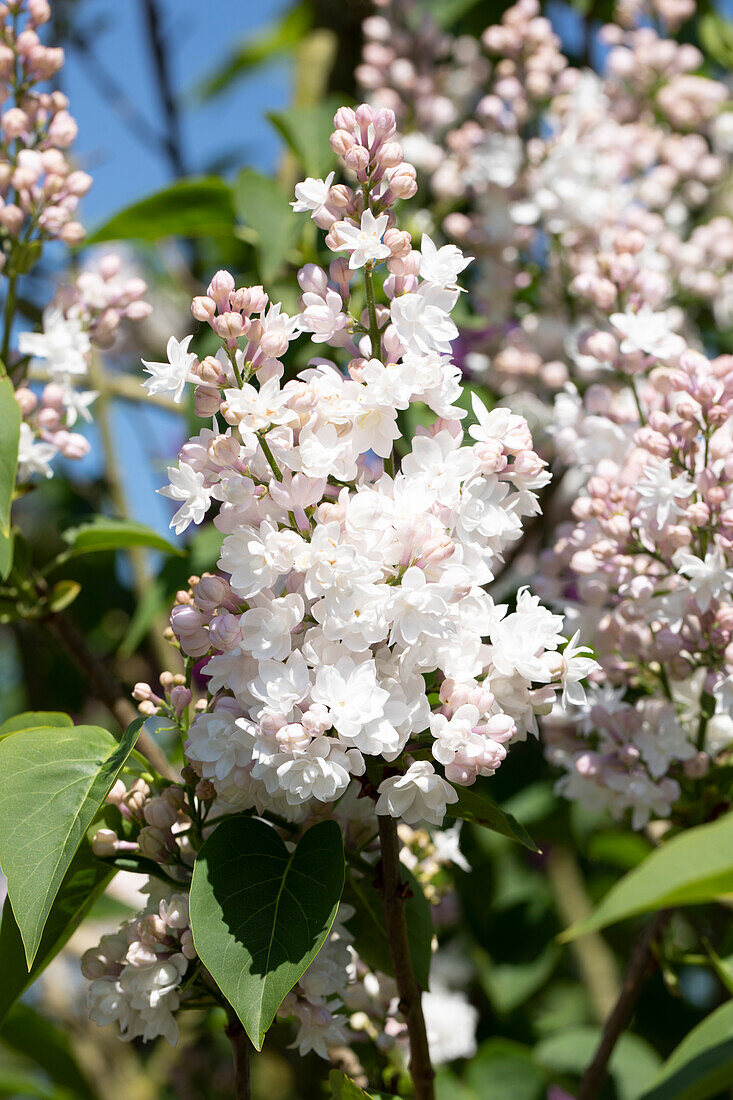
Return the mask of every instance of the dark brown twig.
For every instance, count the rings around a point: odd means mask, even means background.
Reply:
[[[233,1056],[235,1075],[235,1094],[236,1100],[250,1100],[251,1096],[250,1083],[250,1046],[248,1038],[238,1018],[230,1013],[229,1022],[225,1028],[225,1032],[231,1043]]]
[[[665,911],[660,911],[637,939],[622,985],[620,993],[615,1005],[605,1024],[597,1050],[582,1079],[579,1090],[577,1100],[597,1100],[608,1070],[608,1064],[619,1039],[630,1023],[638,1000],[646,982],[657,967],[657,960],[652,946],[670,915]]]
[[[378,815],[381,856],[381,892],[389,949],[400,1000],[400,1008],[407,1025],[410,1049],[410,1072],[413,1080],[416,1100],[434,1100],[434,1072],[431,1062],[422,1005],[421,989],[415,976],[410,953],[405,908],[404,885],[401,878],[397,824],[393,817]]]
[[[154,63],[154,71],[165,119],[165,133],[163,144],[174,175],[178,178],[186,176],[186,168],[182,152],[181,123],[178,108],[170,74],[166,40],[162,25],[160,9],[156,0],[142,0],[142,8]]]

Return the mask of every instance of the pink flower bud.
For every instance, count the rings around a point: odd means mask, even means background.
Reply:
[[[197,416],[204,418],[214,417],[221,407],[221,396],[219,390],[208,386],[201,385],[196,387],[194,391],[194,405]]]
[[[153,308],[150,303],[142,301],[133,301],[125,308],[125,317],[132,322],[138,322],[144,320],[151,315]]]
[[[207,449],[208,456],[211,462],[215,465],[222,468],[230,467],[237,461],[240,451],[240,443],[232,436],[221,435],[211,443]]]
[[[315,264],[310,263],[301,268],[298,272],[297,277],[301,290],[305,293],[315,293],[322,297],[325,295],[327,288],[327,277],[325,272],[322,268]]]
[[[191,307],[191,312],[194,318],[201,322],[211,322],[216,313],[216,304],[213,299],[207,296],[197,296],[192,300]]]
[[[86,232],[83,225],[79,222],[71,221],[62,228],[60,235],[63,242],[71,246],[77,245],[84,239]]]
[[[378,163],[382,169],[389,169],[394,168],[403,163],[404,157],[403,149],[399,143],[395,142],[389,142],[381,146],[376,157]]]
[[[358,106],[354,112],[356,124],[364,131],[374,122],[374,114],[372,108],[367,104],[363,103]]]
[[[330,136],[330,145],[332,150],[338,157],[343,158],[356,146],[356,141],[352,134],[343,129],[338,129]]]
[[[209,636],[214,647],[223,652],[227,652],[236,648],[242,641],[240,618],[227,612],[213,618],[209,626]]]
[[[78,170],[70,173],[66,179],[66,189],[68,193],[77,197],[82,197],[87,194],[91,187],[93,181],[91,175],[82,171]]]
[[[116,833],[112,829],[104,828],[97,831],[92,839],[92,850],[94,855],[100,858],[110,857],[115,855],[119,841]]]
[[[30,121],[26,113],[19,108],[15,107],[8,110],[0,117],[0,125],[6,137],[12,139],[20,137],[30,126]]]
[[[375,136],[384,141],[388,140],[395,132],[397,127],[395,113],[390,108],[381,108],[374,112],[373,119],[373,125]]]
[[[48,0],[29,0],[28,5],[28,9],[29,15],[35,25],[41,25],[47,23],[51,17],[51,9]]]
[[[58,147],[62,148],[66,148],[71,145],[76,138],[78,133],[78,127],[75,121],[67,111],[63,110],[57,113],[52,120],[49,129],[49,138],[52,143]]]
[[[228,583],[223,577],[209,573],[202,576],[194,588],[194,602],[196,607],[205,612],[213,612],[224,606],[233,606],[233,596],[232,591]]]
[[[235,287],[235,281],[232,275],[226,270],[219,270],[212,279],[208,287],[207,292],[208,297],[214,300],[219,309],[223,311],[227,310],[229,306],[229,298]]]
[[[213,319],[211,323],[214,330],[221,338],[230,342],[234,342],[242,335],[244,328],[244,323],[241,314],[233,312],[224,312]]]
[[[15,390],[15,398],[21,409],[22,414],[24,418],[30,415],[37,406],[38,402],[37,396],[30,390],[24,387]]]
[[[365,173],[369,165],[370,159],[368,150],[363,146],[354,144],[343,156],[346,167],[357,175]]]
[[[336,112],[334,116],[334,126],[338,131],[339,129],[349,131],[355,127],[356,123],[356,118],[354,110],[350,107],[342,106]]]
[[[412,198],[416,194],[417,190],[416,172],[413,166],[404,162],[389,178],[390,189],[397,198],[404,199]]]

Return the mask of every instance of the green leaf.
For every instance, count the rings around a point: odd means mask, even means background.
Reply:
[[[733,1085],[733,1001],[728,1001],[699,1024],[686,1036],[664,1064],[659,1074],[640,1100],[704,1100],[716,1096]]]
[[[0,531],[0,581],[6,580],[10,573],[13,564],[14,550],[14,532],[12,528],[7,536]],[[6,621],[11,621],[14,617],[15,603],[14,601],[9,609],[8,607],[9,617]],[[4,606],[8,601],[2,601]]]
[[[11,270],[18,275],[27,274],[39,262],[43,247],[43,242],[37,239],[24,244],[17,245],[13,251],[11,257]]]
[[[566,942],[586,933],[638,914],[674,906],[702,904],[733,890],[733,812],[713,822],[689,829],[666,842],[649,854],[645,860],[616,883],[588,918],[566,930],[559,939]]]
[[[195,862],[190,897],[191,928],[197,953],[236,1012],[255,1048],[260,1051],[266,1033],[281,1003],[316,956],[325,941],[336,915],[344,883],[344,855],[340,829],[334,821],[323,821],[308,829],[293,852],[289,851],[273,827],[258,819],[244,817],[222,822],[204,844]]]
[[[466,1081],[478,1097],[494,1097],[504,1100],[540,1100],[544,1098],[547,1085],[546,1073],[533,1062],[531,1049],[510,1039],[494,1038],[483,1043],[467,1068]]]
[[[492,960],[488,955],[480,962],[479,973],[480,981],[498,1015],[508,1015],[523,1004],[546,984],[559,961],[560,951],[552,942],[528,961],[519,963],[502,963]]]
[[[97,1095],[80,1068],[73,1053],[68,1035],[27,1005],[16,1004],[0,1028],[0,1039],[14,1051],[30,1059],[38,1065],[56,1085],[69,1089],[78,1100],[93,1100]]]
[[[225,181],[215,176],[182,179],[156,192],[120,211],[95,231],[84,243],[93,244],[105,241],[134,239],[146,241],[156,241],[171,237],[185,237],[230,236],[234,229],[234,212],[231,189]]]
[[[93,857],[89,843],[85,841],[74,856],[51,908],[33,964],[29,971],[27,967],[20,933],[10,904],[6,901],[2,911],[0,927],[0,1022],[5,1017],[13,1004],[41,973],[63,947],[89,911],[114,875],[114,870]]]
[[[12,541],[10,521],[10,510],[14,492],[18,458],[21,418],[21,410],[15,398],[13,385],[8,376],[0,377],[0,424],[3,428],[0,432],[0,579],[4,580],[8,576],[12,562]]]
[[[725,958],[721,958],[713,948],[709,941],[703,936],[702,943],[709,957],[714,971],[728,993],[733,997],[733,957],[729,956]]]
[[[336,158],[330,147],[329,139],[333,129],[333,116],[342,103],[342,97],[331,97],[315,105],[302,107],[295,106],[283,111],[268,112],[267,117],[276,128],[298,160],[306,175],[324,178],[335,165]]]
[[[336,1069],[332,1069],[329,1075],[329,1082],[332,1100],[401,1100],[394,1094],[387,1094],[371,1090],[365,1091],[353,1082],[348,1076]]]
[[[135,744],[143,718],[129,725],[119,744],[108,731],[94,726],[33,728],[0,740],[0,864],[7,879],[9,899],[22,936],[28,967],[33,963],[52,904],[79,845]]]
[[[73,727],[73,722],[70,716],[61,712],[42,712],[26,712],[18,714],[8,719],[0,725],[0,738],[15,732],[41,727]]]
[[[73,528],[68,528],[64,533],[64,539],[69,544],[72,556],[95,552],[124,549],[131,547],[146,547],[170,554],[182,555],[182,549],[174,545],[149,527],[130,520],[117,519],[99,515],[92,521]]]
[[[733,21],[713,12],[707,12],[698,18],[697,27],[700,44],[703,50],[714,60],[727,69],[733,68]]]
[[[648,1043],[632,1033],[626,1033],[621,1035],[609,1062],[609,1072],[614,1082],[617,1100],[639,1100],[643,1092],[656,1077],[661,1060],[659,1056]],[[534,1048],[534,1058],[537,1063],[549,1070],[581,1076],[594,1055],[601,1033],[601,1028],[587,1026],[568,1029],[541,1042]]]
[[[259,33],[247,39],[235,49],[224,63],[217,66],[217,70],[201,84],[196,93],[196,98],[201,101],[209,100],[222,92],[238,79],[260,66],[292,51],[310,29],[312,18],[310,4],[300,3],[285,12],[282,17]]]
[[[447,808],[446,815],[452,818],[458,818],[482,825],[507,838],[518,842],[533,852],[541,852],[524,828],[512,815],[503,811],[488,794],[486,788],[486,781],[480,779],[470,787],[453,786],[458,795],[458,801]]]
[[[18,1067],[0,1065],[0,1095],[4,1097],[23,1098],[38,1098],[44,1100],[73,1100],[67,1093],[61,1093],[56,1089],[45,1084],[26,1070]]]
[[[392,976],[393,971],[380,894],[368,877],[359,877],[350,870],[343,899],[354,908],[355,912],[347,923],[359,946],[359,953],[369,967]],[[405,900],[405,909],[411,958],[415,975],[422,989],[428,991],[432,951],[433,925],[430,905],[419,883],[407,868],[400,866],[401,876],[410,885],[410,893]]]
[[[55,613],[61,612],[71,605],[77,597],[81,591],[82,585],[77,581],[68,579],[57,582],[52,588],[48,598],[48,605],[51,611]]]
[[[238,174],[234,188],[234,200],[237,213],[255,236],[260,277],[267,283],[275,277],[300,236],[303,226],[303,220],[294,213],[290,206],[290,196],[272,179],[248,167]]]
[[[448,29],[462,17],[478,6],[481,0],[424,0],[423,10],[427,9],[440,29]]]

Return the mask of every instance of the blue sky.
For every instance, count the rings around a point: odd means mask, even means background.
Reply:
[[[183,105],[183,129],[188,171],[192,174],[203,172],[212,161],[236,150],[241,164],[250,164],[266,171],[274,168],[280,146],[278,136],[264,117],[265,112],[287,105],[291,93],[287,62],[273,63],[235,84],[229,92],[209,104],[195,105],[190,92],[225,59],[235,44],[271,24],[290,3],[286,0],[164,0],[160,3],[168,42],[172,80]],[[80,129],[73,151],[80,164],[94,176],[94,184],[83,205],[83,221],[90,231],[119,209],[165,185],[172,177],[166,160],[140,141],[119,115],[125,104],[112,104],[100,90],[83,55],[71,45],[63,72],[63,86]],[[88,32],[94,55],[153,129],[162,130],[162,114],[139,0],[78,0],[77,27]],[[171,505],[154,491],[165,483],[164,460],[172,462],[182,439],[182,422],[174,416],[120,401],[113,409],[113,428],[124,473],[128,511],[136,518],[166,532],[171,512]],[[84,462],[65,465],[70,476],[97,476],[102,468],[101,444],[91,427],[92,452]]]
[[[163,159],[137,141],[90,78],[88,65],[74,47],[69,50],[62,80],[80,129],[74,152],[93,175],[96,183],[84,203],[85,222],[90,228],[121,206],[164,185],[170,174]],[[273,165],[279,142],[263,114],[286,104],[290,93],[287,65],[274,63],[238,83],[228,94],[205,106],[186,106],[184,118],[184,144],[190,161],[189,172],[199,172],[214,158],[234,148],[243,148],[243,159],[264,169]],[[275,20],[288,5],[286,0],[162,0],[160,7],[164,17],[174,84],[184,102],[201,77],[215,70],[236,43]],[[93,52],[154,129],[161,129],[161,113],[139,0],[78,0],[78,27],[93,30]]]

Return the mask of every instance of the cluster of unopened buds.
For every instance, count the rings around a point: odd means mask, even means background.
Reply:
[[[634,826],[643,827],[651,814],[667,817],[673,809],[685,816],[684,795],[702,778],[706,789],[694,796],[714,805],[719,798],[717,766],[727,759],[733,739],[733,472],[730,425],[733,412],[733,358],[725,355],[710,361],[663,327],[663,314],[637,312],[638,329],[627,340],[636,395],[595,385],[575,407],[575,424],[564,427],[564,445],[583,439],[576,451],[586,460],[586,483],[571,508],[575,521],[559,529],[556,544],[545,560],[544,596],[559,603],[592,644],[600,663],[585,705],[559,709],[543,724],[549,759],[566,771],[559,790],[596,808],[606,803],[617,817],[631,809]],[[615,320],[629,329],[629,313]]]
[[[18,333],[18,351],[22,359],[12,370],[12,376],[22,375],[24,380],[16,387],[15,395],[23,416],[20,438],[18,480],[24,482],[36,475],[52,477],[51,463],[58,453],[67,459],[81,459],[88,453],[90,444],[82,434],[71,430],[79,419],[89,422],[91,418],[90,406],[97,395],[94,390],[80,388],[87,380],[90,361],[95,347],[107,349],[113,345],[122,320],[141,321],[150,314],[150,306],[142,299],[148,287],[140,277],[123,275],[120,257],[114,254],[103,256],[98,265],[83,269],[73,284],[62,286],[43,315],[42,331]],[[35,384],[40,378],[46,382],[39,391]]]
[[[462,58],[471,54],[464,36],[434,35],[432,52],[422,54],[418,80],[400,83],[401,62],[396,53],[410,23],[410,4],[388,6],[367,22],[364,75],[372,103],[394,106],[403,124],[414,128],[400,139],[428,183],[423,221],[429,225],[439,203],[442,232],[478,256],[470,290],[476,314],[489,324],[466,334],[460,346],[461,363],[500,392],[520,395],[530,387],[545,398],[584,368],[576,336],[586,320],[567,296],[568,272],[583,271],[601,245],[604,232],[618,224],[644,232],[650,267],[669,278],[670,290],[712,305],[719,322],[731,314],[731,218],[723,212],[708,224],[705,209],[720,192],[730,171],[731,123],[726,85],[699,73],[704,57],[695,46],[666,38],[649,26],[633,26],[632,7],[641,20],[649,16],[644,5],[626,5],[598,34],[608,52],[602,78],[590,69],[571,68],[536,0],[520,0],[480,36],[490,64],[483,82],[466,91]],[[426,127],[419,106],[433,97],[441,103],[441,123]],[[691,14],[683,2],[667,14],[673,24]]]
[[[93,853],[101,858],[110,858],[123,853],[135,854],[170,867],[173,877],[184,879],[190,871],[194,856],[190,834],[191,822],[186,809],[186,793],[183,787],[172,783],[161,791],[153,791],[145,780],[138,779],[127,789],[122,781],[117,781],[106,801],[118,810],[122,820],[122,835],[107,826],[97,830],[92,841]]]
[[[3,261],[12,265],[23,235],[23,248],[27,248],[31,230],[36,228],[38,240],[59,239],[70,245],[78,244],[84,238],[84,229],[76,217],[79,200],[88,191],[92,181],[89,174],[71,167],[65,152],[77,136],[77,125],[69,113],[67,97],[60,91],[38,91],[36,85],[51,80],[63,66],[65,52],[60,48],[43,45],[37,30],[51,18],[51,8],[47,0],[8,0],[0,5],[0,98],[3,108],[0,118],[0,226],[3,232]]]

